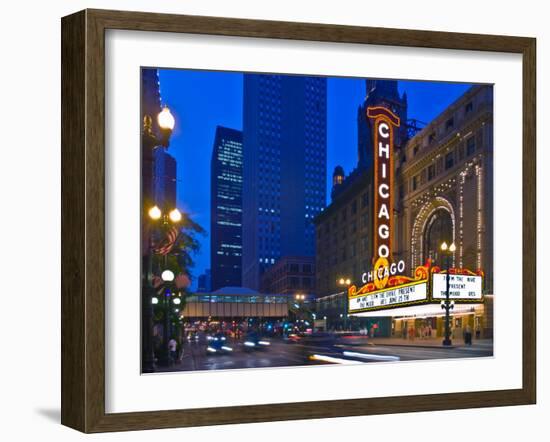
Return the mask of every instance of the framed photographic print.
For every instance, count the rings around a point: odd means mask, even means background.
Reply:
[[[527,404],[536,402],[535,306],[535,40],[529,38],[94,10],[85,10],[62,19],[62,423],[85,432],[113,431]]]

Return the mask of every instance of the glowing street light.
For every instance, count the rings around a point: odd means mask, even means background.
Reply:
[[[164,106],[160,113],[158,114],[157,119],[160,128],[163,129],[172,131],[175,125],[175,120],[170,110],[167,106]]]
[[[174,223],[177,223],[181,221],[182,219],[182,215],[180,211],[177,208],[170,211],[169,216],[170,220]]]
[[[168,107],[166,105],[158,115],[157,120],[161,133],[161,137],[160,144],[165,148],[167,148],[169,144],[169,140],[175,125],[175,120]]]
[[[166,269],[168,270],[164,270],[161,275],[162,280],[166,282],[171,282],[173,281],[175,277],[174,273],[170,270]]]
[[[156,205],[149,209],[148,214],[151,219],[156,220],[160,219],[162,215],[162,213],[158,206],[157,207]]]

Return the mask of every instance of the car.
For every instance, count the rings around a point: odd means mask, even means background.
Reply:
[[[284,341],[288,343],[296,343],[300,342],[301,338],[301,337],[299,334],[295,333],[291,333],[289,334],[284,336]]]
[[[261,337],[259,333],[253,331],[248,333],[245,337],[243,345],[246,351],[256,350],[268,348],[272,344],[266,339]]]
[[[220,332],[210,336],[209,335],[207,339],[208,341],[206,349],[207,354],[229,354],[233,352],[233,348],[228,344],[227,339],[224,333]]]
[[[332,347],[337,343],[335,334],[328,332],[313,332],[315,333],[305,334],[301,335],[300,343],[306,345],[316,347]]]

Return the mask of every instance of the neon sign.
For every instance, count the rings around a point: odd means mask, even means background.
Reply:
[[[367,107],[367,117],[373,120],[374,156],[374,208],[375,212],[374,221],[374,253],[375,261],[379,258],[385,258],[386,264],[391,261],[391,243],[393,223],[393,186],[394,176],[393,161],[394,139],[394,128],[400,126],[400,118],[384,106]]]

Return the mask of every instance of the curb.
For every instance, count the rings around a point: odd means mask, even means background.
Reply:
[[[457,348],[460,346],[453,345],[449,346],[437,345],[417,345],[411,344],[389,343],[379,344],[373,343],[369,343],[366,345],[375,346],[393,346],[402,347],[423,348],[445,349],[452,349]]]

